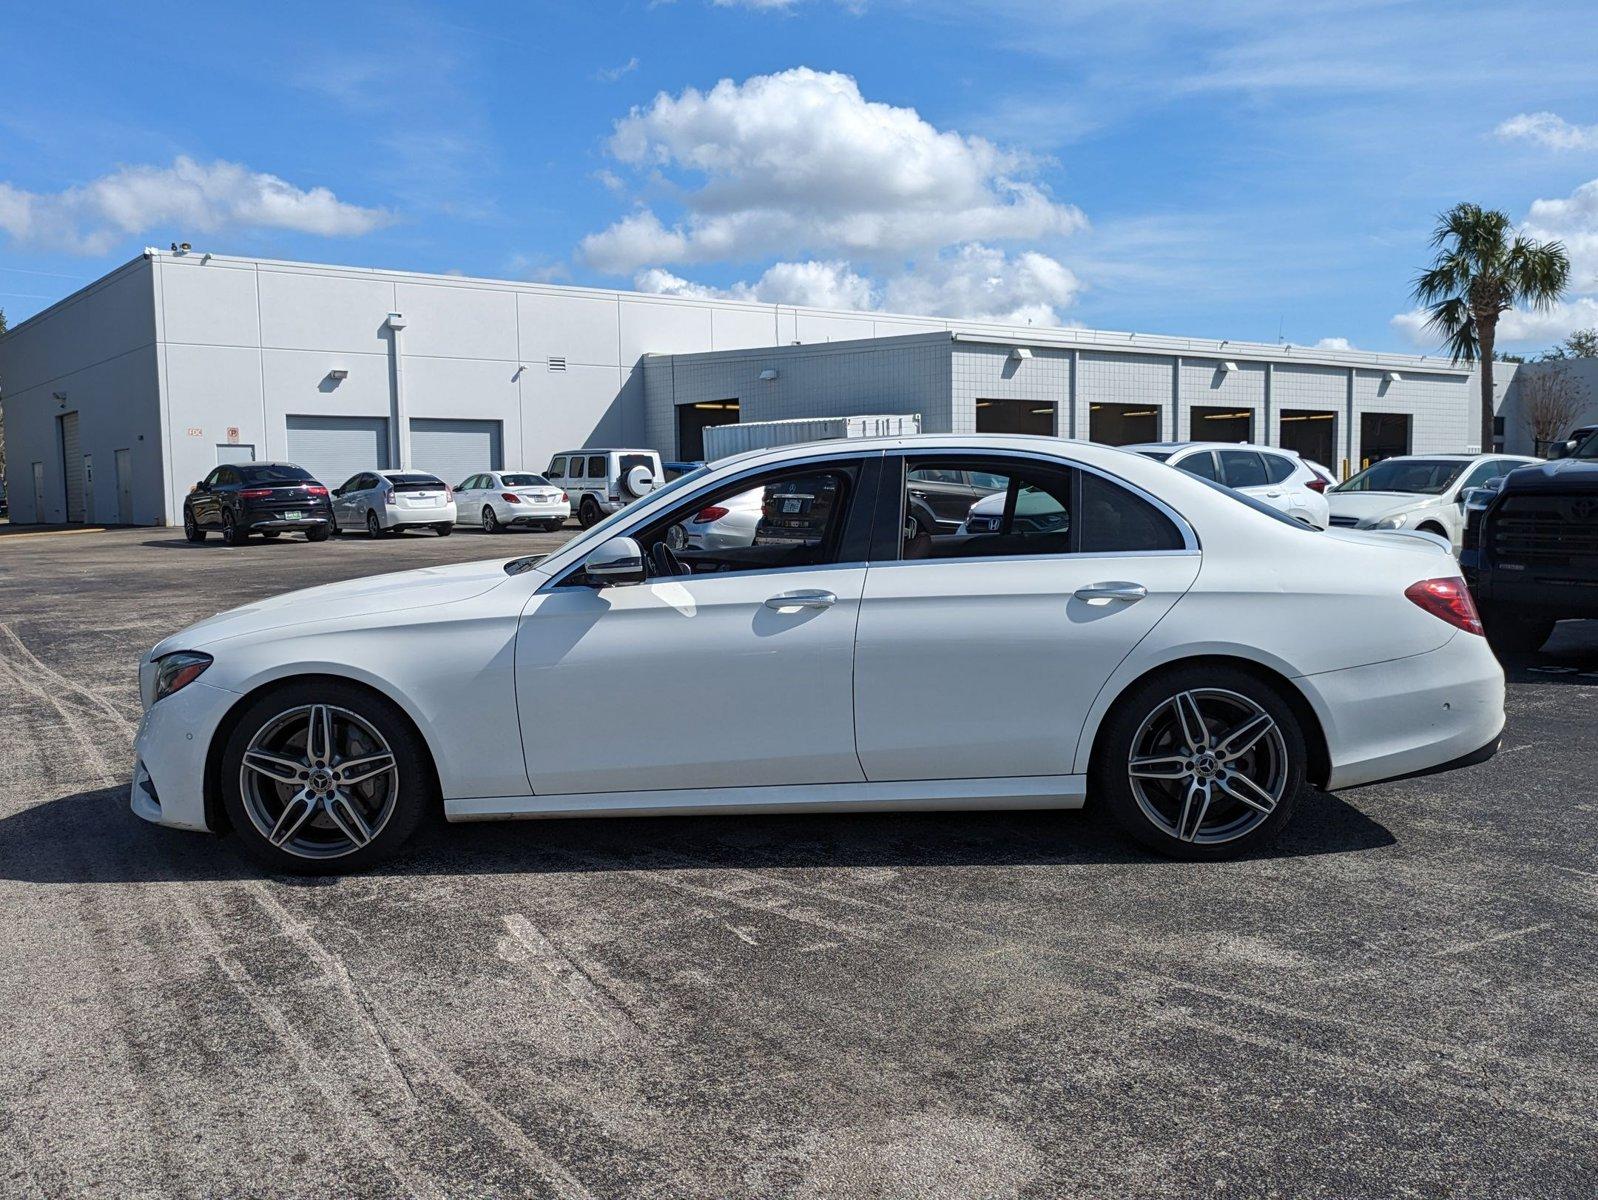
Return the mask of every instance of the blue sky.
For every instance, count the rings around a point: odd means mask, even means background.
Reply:
[[[1539,236],[1564,238],[1576,267],[1571,298],[1554,314],[1508,315],[1499,344],[1535,350],[1598,320],[1598,27],[1573,5],[1230,0],[1175,4],[1106,0],[689,0],[567,4],[399,2],[375,4],[71,4],[31,6],[0,33],[8,80],[0,115],[0,304],[14,322],[151,245],[184,239],[217,252],[1192,335],[1407,350],[1425,347],[1407,296],[1435,213],[1462,198],[1504,208]]]

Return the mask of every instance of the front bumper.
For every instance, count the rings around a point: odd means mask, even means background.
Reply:
[[[1598,577],[1590,571],[1539,566],[1516,569],[1500,564],[1484,568],[1479,551],[1468,552],[1468,561],[1462,556],[1464,576],[1478,606],[1505,610],[1518,615],[1552,617],[1558,619],[1598,619]]]
[[[217,728],[239,695],[198,680],[148,707],[135,734],[133,782],[130,789],[130,806],[135,814],[154,823],[182,829],[208,830],[205,814],[205,779],[207,758]]]
[[[1391,661],[1301,677],[1297,681],[1315,707],[1326,736],[1331,762],[1330,791],[1444,769],[1496,742],[1504,727],[1504,672],[1483,637],[1461,632],[1435,651]]]

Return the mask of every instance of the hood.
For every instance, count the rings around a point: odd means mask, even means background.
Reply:
[[[1543,492],[1563,494],[1598,494],[1598,460],[1567,458],[1518,468],[1505,476],[1502,490],[1505,494]]]
[[[1393,514],[1437,505],[1443,502],[1443,497],[1403,492],[1370,491],[1366,492],[1327,492],[1326,497],[1331,515],[1354,518],[1361,521],[1371,521]]]
[[[163,640],[149,652],[150,658],[178,649],[198,649],[225,639],[297,625],[465,601],[509,580],[504,559],[425,568],[356,579],[281,594],[211,616]]]

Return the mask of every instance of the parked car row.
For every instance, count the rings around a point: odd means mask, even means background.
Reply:
[[[202,541],[215,530],[228,545],[238,545],[254,534],[273,539],[286,532],[303,533],[308,541],[324,541],[335,532],[364,532],[375,538],[412,529],[426,529],[447,537],[457,524],[478,526],[491,534],[517,528],[559,529],[575,510],[584,528],[647,494],[663,481],[664,473],[658,454],[652,451],[594,449],[555,455],[548,475],[521,471],[487,471],[472,475],[452,486],[436,474],[413,469],[361,471],[331,489],[296,463],[250,462],[220,465],[192,488],[182,507],[185,536],[191,542]]]

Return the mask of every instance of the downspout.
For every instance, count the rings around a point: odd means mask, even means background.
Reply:
[[[402,314],[390,311],[384,325],[390,332],[392,385],[391,394],[391,412],[393,427],[391,446],[395,456],[394,469],[408,469],[410,460],[410,439],[404,393],[402,333],[407,323]]]

